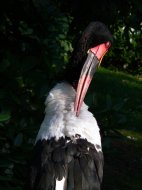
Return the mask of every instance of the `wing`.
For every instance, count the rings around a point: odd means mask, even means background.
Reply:
[[[64,176],[65,180],[64,190],[100,190],[101,183],[103,174],[103,156],[102,152],[97,152],[93,144],[89,143],[86,139],[77,138],[79,139],[72,140],[69,138],[61,138],[57,141],[53,138],[49,140],[39,140],[36,144],[34,150],[34,156],[30,168],[27,184],[25,190],[56,190],[56,180],[61,181]]]
[[[103,174],[103,156],[102,152],[97,152],[93,144],[89,143],[86,139],[82,139],[80,138],[76,140],[76,143],[71,143],[71,145],[68,145],[69,153],[69,155],[72,154],[72,150],[71,152],[70,149],[76,149],[76,153],[74,150],[74,154],[71,161],[68,165],[67,180],[67,190],[100,190]],[[69,148],[70,146],[73,148]]]

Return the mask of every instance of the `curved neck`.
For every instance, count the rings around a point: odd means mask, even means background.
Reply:
[[[83,38],[84,40],[85,41],[81,40],[83,39],[81,38],[77,46],[74,50],[68,64],[66,69],[65,70],[65,80],[68,82],[76,89],[77,85],[80,75],[81,71],[87,57],[87,48],[85,39],[87,38]]]

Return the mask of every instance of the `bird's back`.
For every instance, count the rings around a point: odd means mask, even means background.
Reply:
[[[46,100],[45,118],[44,119],[38,134],[37,137],[34,149],[34,154],[29,173],[30,174],[26,188],[26,190],[94,190],[100,190],[100,185],[102,180],[103,170],[103,155],[101,149],[101,141],[100,137],[99,128],[95,119],[92,114],[88,111],[88,107],[83,103],[79,116],[77,118],[74,112],[74,105],[75,91],[69,84],[65,83],[59,83],[51,90]]]

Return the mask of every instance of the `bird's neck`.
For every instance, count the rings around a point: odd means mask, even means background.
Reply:
[[[80,75],[81,71],[87,57],[88,46],[87,41],[84,35],[79,41],[74,49],[73,53],[72,51],[72,56],[71,56],[68,64],[65,70],[64,76],[65,80],[71,84],[76,90],[78,82]]]
[[[101,144],[101,143],[99,135],[99,128],[96,121],[91,112],[88,111],[88,107],[84,102],[80,110],[80,114],[77,118],[74,109],[74,101],[76,92],[75,91],[72,86],[67,83],[59,83],[50,91],[45,103],[46,107],[45,112],[45,117],[38,134],[36,141],[40,139],[50,139],[54,137],[55,137],[57,141],[59,138],[63,137],[67,137],[71,138],[75,136],[76,134],[80,134],[81,138],[83,138],[88,139],[90,143],[102,145]]]
[[[69,83],[65,82],[60,82],[62,83],[59,83],[50,91],[48,96],[47,97],[45,102],[45,106],[48,108],[52,103],[63,104],[73,103],[75,99],[75,94],[76,94],[75,90]],[[53,109],[56,107],[52,106]]]

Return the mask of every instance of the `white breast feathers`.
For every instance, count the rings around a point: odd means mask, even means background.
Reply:
[[[45,117],[41,125],[36,141],[40,139],[49,139],[53,137],[57,140],[61,137],[65,137],[66,136],[71,138],[77,135],[79,135],[95,145],[100,145],[101,148],[101,141],[100,137],[99,128],[95,118],[94,118],[92,113],[88,111],[88,107],[84,102],[83,104],[80,111],[80,115],[77,117],[75,114],[74,109],[74,105],[75,95],[76,93],[72,86],[67,83],[63,82],[58,84],[49,92],[49,94],[47,98],[46,97],[45,106],[46,104],[45,113]]]

